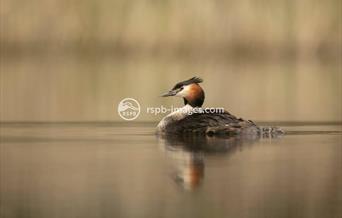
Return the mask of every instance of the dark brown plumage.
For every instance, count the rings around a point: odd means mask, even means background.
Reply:
[[[255,134],[259,132],[260,128],[251,121],[245,120],[241,118],[238,118],[225,111],[224,113],[195,113],[184,118],[176,122],[168,124],[163,132],[173,134],[183,134],[218,135],[228,135],[226,136],[241,134]]]

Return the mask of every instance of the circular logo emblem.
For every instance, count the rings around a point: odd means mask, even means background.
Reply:
[[[119,115],[122,119],[130,121],[135,119],[139,116],[140,112],[140,105],[138,101],[132,98],[126,98],[122,100],[121,100],[118,105],[118,113]]]

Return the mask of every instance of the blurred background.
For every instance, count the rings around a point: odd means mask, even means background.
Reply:
[[[131,97],[139,101],[143,109],[137,121],[158,121],[163,115],[155,116],[146,113],[146,107],[169,106],[182,106],[181,99],[171,98],[165,99],[158,96],[172,87],[177,82],[195,76],[204,78],[203,86],[206,92],[205,107],[222,107],[239,116],[259,121],[317,121],[342,122],[341,23],[341,0],[305,0],[297,1],[281,0],[273,1],[259,0],[221,1],[205,0],[201,1],[159,0],[100,0],[96,1],[82,0],[1,0],[0,15],[1,76],[0,121],[124,121],[117,115],[117,105],[122,98]]]

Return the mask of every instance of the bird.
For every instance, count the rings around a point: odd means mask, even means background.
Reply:
[[[253,121],[240,118],[237,117],[225,110],[207,110],[206,108],[202,108],[205,98],[205,93],[203,89],[199,84],[204,81],[198,77],[191,77],[193,78],[179,82],[169,91],[160,96],[163,97],[167,97],[174,96],[183,98],[184,103],[183,107],[167,115],[161,120],[157,126],[157,134],[180,135],[199,135],[216,136],[220,135],[227,136],[233,136],[245,134],[250,135],[250,134],[257,135],[261,133],[263,129],[256,125]],[[269,131],[273,131],[272,127]]]

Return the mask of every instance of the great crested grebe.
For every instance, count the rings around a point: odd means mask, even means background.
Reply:
[[[190,134],[213,135],[224,135],[255,134],[261,134],[263,129],[259,127],[250,120],[245,120],[241,118],[238,118],[226,111],[221,111],[209,112],[201,107],[203,104],[205,97],[204,91],[199,84],[203,82],[202,78],[194,77],[193,78],[177,83],[170,91],[162,95],[162,97],[175,96],[183,98],[185,106],[181,108],[181,109],[171,113],[163,118],[159,123],[157,127],[157,132],[161,134]],[[268,132],[278,131],[277,129],[271,128],[266,128]]]

